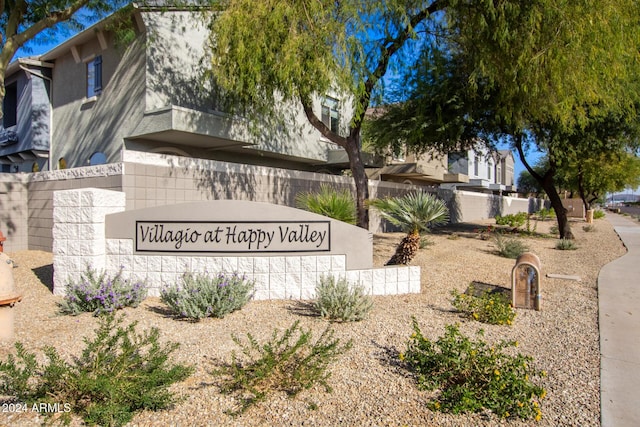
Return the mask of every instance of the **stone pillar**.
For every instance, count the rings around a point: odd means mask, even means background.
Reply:
[[[126,195],[122,192],[92,188],[58,191],[54,193],[53,204],[53,245],[54,287],[53,294],[58,295],[65,295],[68,280],[78,280],[81,272],[86,271],[88,265],[97,270],[105,269],[105,215],[118,212],[124,211],[126,204]]]

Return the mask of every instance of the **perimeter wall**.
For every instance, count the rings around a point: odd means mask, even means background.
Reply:
[[[126,194],[126,210],[208,200],[229,199],[258,201],[295,207],[295,197],[299,192],[317,191],[323,184],[355,190],[350,177],[315,173],[132,151],[124,151],[122,161],[118,163],[36,173],[0,174],[0,229],[7,238],[4,251],[31,250],[51,251],[53,243],[53,192],[61,190],[95,188],[121,191]],[[542,200],[517,198],[472,192],[428,189],[448,204],[452,222],[470,222],[518,212],[534,212],[542,206]],[[381,181],[369,181],[370,198],[400,195],[425,188],[417,186]],[[372,210],[370,232],[390,231],[388,224],[384,224]]]

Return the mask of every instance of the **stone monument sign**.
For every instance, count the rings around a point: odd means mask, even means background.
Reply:
[[[314,297],[316,284],[322,276],[344,277],[351,283],[359,283],[371,295],[391,295],[421,292],[421,272],[418,266],[391,266],[373,269],[373,240],[370,231],[326,217],[290,207],[250,201],[224,200],[170,205],[126,211],[126,195],[121,192],[91,188],[54,192],[54,226],[53,230],[54,274],[54,294],[65,295],[68,280],[77,280],[88,266],[112,275],[122,270],[123,277],[147,282],[150,296],[158,296],[162,286],[179,283],[184,272],[205,272],[209,274],[240,274],[255,282],[255,299],[310,299]]]
[[[289,255],[328,255],[335,254],[346,255],[346,265],[347,269],[372,268],[372,234],[366,230],[326,217],[291,207],[258,202],[231,200],[217,200],[215,201],[180,204],[127,211],[108,215],[105,221],[107,239],[132,239],[134,243],[134,253],[194,255],[212,254],[216,256]]]

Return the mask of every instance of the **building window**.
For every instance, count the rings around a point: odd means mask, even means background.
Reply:
[[[102,56],[97,56],[86,63],[87,69],[87,99],[101,94],[102,90]]]
[[[488,180],[491,180],[492,176],[492,167],[493,167],[491,163],[488,163],[487,166],[487,172]]]
[[[325,97],[322,102],[321,117],[322,122],[334,133],[338,133],[339,127],[339,119],[338,100],[330,97]]]
[[[477,154],[474,159],[474,176],[478,177],[479,175],[479,170],[480,158]]]
[[[5,97],[3,103],[3,125],[5,129],[17,124],[17,112],[18,98],[17,83],[13,83],[6,86],[6,92]]]

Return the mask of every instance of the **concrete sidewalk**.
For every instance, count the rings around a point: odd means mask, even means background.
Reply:
[[[607,213],[606,219],[610,222],[628,250],[627,254],[601,268],[598,280],[599,315],[601,366],[601,426],[606,427],[633,427],[640,426],[640,222],[628,219],[620,215]]]

